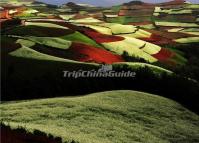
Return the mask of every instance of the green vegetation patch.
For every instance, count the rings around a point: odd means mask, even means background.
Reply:
[[[199,36],[199,29],[197,28],[172,28],[174,29],[169,29],[168,32],[178,32],[192,35],[195,35]]]
[[[189,9],[199,9],[199,4],[186,4],[184,7],[184,8]]]
[[[186,109],[179,104],[171,100],[154,95],[140,92],[130,91],[111,91],[109,92],[96,93],[86,96],[78,97],[43,99],[38,100],[22,101],[1,104],[0,108],[2,112],[1,121],[11,125],[11,127],[16,128],[20,126],[24,127],[28,130],[32,131],[36,129],[46,133],[49,133],[55,136],[61,137],[65,141],[69,141],[74,140],[80,143],[114,143],[118,142],[127,143],[137,142],[150,143],[167,143],[171,142],[180,143],[185,142],[183,143],[199,142],[199,116]]]
[[[101,26],[100,25],[96,25],[92,24],[94,25],[85,25],[83,26],[88,27],[97,31],[103,34],[113,35],[112,34],[112,30],[110,28]]]
[[[135,33],[125,34],[121,34],[122,36],[136,38],[150,38],[152,34],[151,33],[146,31],[139,28],[138,27]]]
[[[147,24],[145,25],[139,25],[139,27],[146,29],[155,29],[155,26],[152,24]]]
[[[111,7],[111,10],[115,12],[119,12],[122,7],[121,5],[117,5],[119,6],[115,6]]]
[[[34,22],[25,22],[25,25],[30,26],[39,26],[43,27],[56,28],[65,29],[69,29],[66,27],[55,24],[51,23]]]
[[[69,20],[75,16],[76,15],[59,15],[62,19],[67,20]]]
[[[154,74],[161,75],[163,73],[172,74],[172,72],[168,70],[154,65],[143,63],[139,63],[133,62],[135,63],[130,62],[127,62],[123,63],[117,63],[113,64],[113,67],[122,67],[120,68],[124,67],[129,66],[127,67],[133,70],[137,70],[143,68],[149,68]]]
[[[119,55],[121,55],[125,53],[123,52],[127,52],[129,56],[142,58],[146,60],[147,61],[152,63],[157,61],[158,60],[150,55],[151,54],[155,54],[159,52],[161,48],[158,46],[153,44],[147,43],[144,41],[138,39],[125,36],[125,40],[116,42],[106,43],[102,43],[102,44],[106,49],[115,53]]]
[[[131,25],[125,25],[114,23],[101,23],[103,24],[91,25],[86,25],[86,26],[95,30],[101,33],[111,35],[118,35],[136,38],[142,38],[144,37],[149,38],[151,35],[152,34],[148,32],[143,30],[138,27]]]
[[[188,23],[174,22],[156,22],[154,23],[158,26],[168,26],[181,27],[199,27],[199,25],[195,23]]]
[[[22,13],[15,16],[15,17],[23,19],[27,19],[31,18],[36,17],[36,15],[32,13]]]
[[[31,47],[35,45],[35,42],[28,40],[23,39],[19,39],[15,42],[21,44],[22,46]],[[27,39],[28,39],[28,38],[27,37]]]
[[[86,44],[91,45],[95,47],[100,47],[98,48],[103,47],[97,43],[93,40],[77,31],[75,33],[71,34],[61,37],[60,38],[70,41],[77,42],[81,42]]]
[[[38,13],[37,16],[40,17],[38,16],[43,17],[53,16],[53,14],[42,13]],[[38,19],[38,18],[37,17],[37,19]]]
[[[25,46],[22,46],[22,48],[16,50],[8,54],[15,57],[17,57],[31,59],[39,60],[52,61],[67,62],[72,62],[74,61],[65,59],[61,58],[57,58],[59,57],[52,56],[45,54],[39,52]]]
[[[88,18],[77,19],[69,20],[69,22],[76,23],[98,23],[102,22],[102,21],[95,18],[90,17]]]
[[[153,12],[157,13],[161,13],[172,14],[190,14],[194,11],[193,10],[189,9],[181,9],[183,8],[175,9],[166,9],[159,7],[155,7],[155,11]]]
[[[102,23],[104,24],[100,24],[99,26],[106,27],[110,29],[111,29],[112,33],[115,34],[119,34],[132,33],[136,32],[136,31],[138,28],[132,25],[125,25],[113,23]]]
[[[179,43],[195,43],[199,42],[199,37],[187,37],[189,38],[184,38],[176,39],[175,41]]]
[[[29,36],[31,37],[26,37],[24,38],[34,42],[42,45],[46,45],[47,46],[56,48],[61,49],[68,49],[72,44],[72,42],[70,41],[59,38],[51,37],[39,37]]]
[[[151,21],[151,17],[144,17],[146,16],[142,17],[137,17],[123,16],[117,16],[119,17],[111,18],[107,18],[106,21],[109,22],[113,23],[126,24],[136,22],[138,22]]]

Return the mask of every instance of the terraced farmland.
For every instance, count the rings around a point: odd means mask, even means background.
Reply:
[[[37,36],[34,38],[40,39],[39,37],[53,37],[61,37],[69,43],[78,42],[87,45],[93,46],[96,48],[104,49],[110,51],[110,53],[120,56],[125,52],[127,52],[129,56],[135,57],[142,58],[148,62],[153,63],[159,61],[166,61],[171,60],[177,64],[179,63],[173,59],[174,55],[177,55],[179,53],[174,53],[168,49],[164,49],[164,44],[172,44],[175,42],[184,43],[186,42],[181,42],[183,38],[194,39],[189,41],[190,43],[197,42],[197,38],[198,34],[193,31],[188,31],[180,32],[186,34],[194,35],[196,36],[184,37],[179,37],[175,39],[164,39],[163,35],[154,34],[147,31],[145,29],[155,29],[154,25],[161,27],[171,27],[196,28],[199,26],[195,23],[188,23],[169,21],[153,21],[154,19],[153,13],[166,14],[171,15],[174,17],[171,19],[175,19],[175,15],[183,14],[183,15],[191,13],[197,11],[196,6],[189,4],[183,6],[184,10],[172,8],[170,9],[166,6],[162,5],[158,6],[152,4],[142,3],[130,3],[129,5],[125,5],[111,8],[113,10],[103,10],[102,13],[106,13],[110,15],[112,13],[118,13],[118,17],[116,17],[118,20],[111,21],[105,18],[104,20],[100,18],[96,17],[88,16],[89,12],[85,13],[77,14],[65,14],[68,12],[60,11],[62,8],[56,9],[51,9],[54,13],[49,13],[40,17],[35,19],[35,15],[41,15],[45,6],[41,5],[34,10],[34,5],[28,5],[28,8],[21,12],[30,14],[34,14],[34,16],[28,15],[29,19],[23,21],[23,25],[15,28],[6,32],[6,34],[12,37],[21,36],[22,40],[24,36],[29,36],[29,40],[31,41],[32,36]],[[133,20],[134,16],[128,14],[127,12],[125,16],[121,16],[122,11],[130,12],[130,10],[136,10],[133,12],[139,12],[140,16],[137,16],[138,21],[137,20]],[[39,42],[35,42],[40,45],[49,46],[54,45],[52,40],[49,44],[43,40],[43,43]],[[138,25],[138,22],[146,23],[153,23],[148,25]],[[139,11],[139,9],[145,8],[143,7],[148,8],[144,11]],[[146,10],[149,16],[144,15]],[[23,13],[19,13],[14,15],[19,16]],[[67,43],[65,48],[62,43],[64,49],[71,47],[67,47]],[[49,19],[50,14],[53,18]],[[96,61],[91,59],[87,61]],[[83,54],[84,56],[88,56],[87,54]],[[42,10],[41,14],[39,10]],[[132,25],[135,23],[136,26]],[[58,14],[61,12],[63,14]]]
[[[129,143],[133,142],[148,143],[194,143],[199,142],[198,96],[199,90],[199,29],[198,17],[199,13],[199,4],[192,4],[183,0],[175,0],[163,3],[148,3],[140,1],[133,1],[110,7],[100,7],[87,4],[80,4],[72,2],[61,5],[54,5],[32,0],[2,0],[0,4],[1,50],[2,82],[2,102],[0,106],[3,135],[2,143],[39,143],[118,143]],[[130,72],[134,76],[123,77],[119,76]],[[5,142],[7,138],[11,142]],[[7,137],[3,136],[8,133]]]
[[[42,59],[42,56],[52,61],[65,61],[73,63],[90,64],[107,64],[137,62],[141,64],[145,63],[157,66],[175,72],[176,69],[187,65],[187,63],[191,57],[182,52],[181,49],[176,49],[174,48],[180,44],[187,44],[198,43],[198,23],[193,20],[197,20],[198,6],[197,4],[188,4],[181,1],[176,1],[169,3],[153,4],[141,2],[132,2],[109,8],[87,7],[84,5],[78,5],[71,3],[58,7],[40,3],[30,2],[23,7],[20,7],[21,1],[18,1],[16,9],[11,10],[16,12],[9,16],[14,19],[2,21],[2,25],[4,25],[2,34],[4,41],[3,50],[7,51],[8,56],[16,58],[30,58],[38,61]],[[18,49],[12,48],[7,48],[6,43],[7,39],[12,39],[13,43],[10,45],[17,45]],[[1,5],[8,9],[6,4],[8,1]],[[17,21],[13,18],[20,18]],[[109,15],[115,15],[112,17]]]

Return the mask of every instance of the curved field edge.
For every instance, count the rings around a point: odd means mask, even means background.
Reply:
[[[76,65],[89,65],[94,67],[96,68],[98,67],[99,69],[101,65],[99,64],[94,63],[80,62],[74,60],[64,59],[66,58],[61,58],[53,56],[46,54],[41,53],[33,49],[28,47],[34,45],[34,44],[35,43],[24,40],[18,40],[18,43],[20,43],[22,47],[9,53],[9,56],[24,59],[30,59],[33,61],[31,62],[37,61],[41,61],[55,63],[53,64],[59,63],[63,63],[67,64],[68,63]],[[154,73],[160,73],[160,74],[165,72],[168,73],[172,73],[172,72],[163,68],[149,64],[141,63],[134,63],[126,62],[122,62],[120,63],[116,63],[112,65],[121,65],[119,66],[127,65],[133,69],[135,69],[147,67],[151,69]],[[15,65],[17,68],[17,63]],[[42,72],[41,70],[40,72]]]
[[[179,43],[185,44],[188,43],[195,43],[199,42],[199,37],[187,37],[189,38],[184,38],[176,39],[175,41]]]
[[[124,66],[128,66],[130,69],[135,70],[141,68],[148,68],[152,70],[154,74],[155,73],[159,74],[163,73],[172,74],[173,72],[171,71],[157,66],[145,63],[128,62],[121,62],[119,63],[115,63],[112,65],[116,67],[120,66],[118,67],[122,66],[120,67]]]
[[[194,142],[199,142],[199,116],[189,111],[177,103],[168,99],[151,94],[133,91],[110,91],[108,92],[95,93],[86,96],[63,98],[57,98],[26,101],[5,103],[0,105],[0,108],[2,112],[1,121],[8,123],[14,128],[21,126],[26,128],[27,130],[32,131],[36,129],[46,133],[50,133],[54,136],[62,137],[63,141],[69,141],[73,140],[83,143],[100,143],[102,142],[107,143],[120,142],[127,143],[132,142],[165,143],[173,142],[177,143]]]
[[[17,50],[10,53],[9,55],[17,58],[28,59],[35,59],[31,61],[34,62],[34,60],[38,61],[51,62],[52,64],[61,63],[79,65],[89,65],[95,68],[101,68],[101,64],[94,63],[80,62],[72,60],[60,58],[52,56],[45,54],[43,54],[30,48],[23,46],[23,47]],[[141,68],[145,68],[145,67],[149,68],[152,72],[160,74],[165,73],[172,74],[173,72],[169,70],[156,66],[150,64],[142,63],[137,63],[123,62],[120,62],[116,63],[112,63],[113,67],[122,66],[126,65],[133,70],[135,70]],[[17,63],[15,65],[17,68]]]

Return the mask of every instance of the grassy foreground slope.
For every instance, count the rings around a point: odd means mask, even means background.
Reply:
[[[145,93],[130,91],[112,91],[108,92],[97,93],[81,97],[59,98],[36,100],[4,103],[0,105],[0,108],[2,112],[1,120],[10,124],[14,128],[19,126],[23,126],[30,130],[38,129],[44,132],[54,134],[52,135],[62,137],[63,141],[67,141],[74,140],[80,143],[132,143],[136,142],[149,143],[188,143],[199,142],[199,116],[189,111],[180,105],[173,101],[157,96]]]

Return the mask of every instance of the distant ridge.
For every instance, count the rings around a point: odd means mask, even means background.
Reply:
[[[183,4],[187,1],[185,0],[172,0],[174,1],[165,2],[160,4],[166,5],[164,4],[169,5],[174,5]]]
[[[164,5],[175,5],[182,4],[186,3],[186,0],[170,0],[172,1],[164,2],[159,3],[159,4]],[[155,3],[150,3],[144,2],[140,0],[134,0],[136,1],[132,1],[122,4],[125,5],[151,5]]]
[[[71,2],[67,2],[69,3],[63,4],[62,3],[61,7],[67,7],[72,9],[73,10],[77,11],[87,8],[96,7],[94,6],[89,4],[79,3]]]
[[[127,3],[124,3],[124,5],[130,5],[128,4],[133,5],[135,4],[136,5],[141,5],[146,4],[142,1],[135,0],[137,1],[131,1]]]

